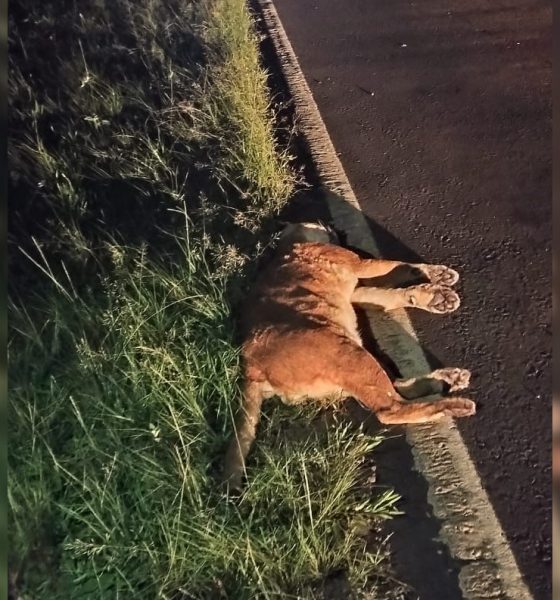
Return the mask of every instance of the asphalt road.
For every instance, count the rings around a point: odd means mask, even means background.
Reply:
[[[520,0],[416,0],[275,0],[276,6],[342,162],[365,213],[385,235],[383,252],[390,258],[450,264],[463,274],[459,289],[464,303],[457,313],[444,317],[414,313],[414,324],[434,365],[464,366],[473,370],[472,396],[479,404],[479,413],[459,426],[525,579],[537,600],[551,598],[551,128],[551,8],[547,2]]]

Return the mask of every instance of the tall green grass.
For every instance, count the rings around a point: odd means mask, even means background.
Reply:
[[[328,596],[328,578],[342,572],[357,594],[373,596],[387,573],[384,547],[377,533],[378,521],[395,514],[395,494],[365,485],[371,452],[379,442],[344,423],[326,424],[319,408],[297,410],[269,403],[249,466],[249,480],[242,498],[228,498],[216,481],[239,401],[239,355],[235,330],[235,310],[274,231],[273,217],[287,200],[294,186],[287,153],[277,146],[263,71],[249,14],[242,0],[171,1],[85,0],[81,3],[20,1],[12,10],[10,33],[11,174],[10,405],[9,499],[10,519],[10,575],[13,589],[23,598],[318,598]]]

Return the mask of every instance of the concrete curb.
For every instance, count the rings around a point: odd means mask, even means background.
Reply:
[[[406,435],[414,456],[415,466],[428,485],[428,495],[434,514],[441,522],[440,538],[459,565],[459,583],[465,600],[507,599],[514,600],[530,600],[532,596],[523,581],[511,550],[460,434],[450,419],[437,424],[408,427]],[[279,17],[271,0],[256,0],[294,102],[298,129],[305,139],[318,175],[324,187],[326,200],[335,226],[346,233],[348,244],[364,250],[375,256],[381,256],[381,252],[373,236],[338,157]],[[382,350],[390,356],[398,367],[403,377],[408,378],[428,372],[430,367],[417,339],[416,335],[405,310],[388,312],[368,311],[368,317],[372,331]]]

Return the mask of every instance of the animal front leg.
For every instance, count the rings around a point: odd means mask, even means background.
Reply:
[[[419,272],[433,284],[448,286],[453,286],[459,281],[459,274],[453,269],[444,265],[434,265],[422,263],[409,263],[379,259],[361,259],[355,268],[356,274],[359,278],[372,278],[381,277],[390,273],[400,267],[406,267],[413,271]]]
[[[460,305],[460,298],[452,289],[445,286],[430,284],[423,284],[404,288],[393,288],[389,289],[370,287],[359,287],[355,289],[351,298],[352,304],[363,305],[374,305],[389,310],[414,307],[438,314],[442,314],[455,311]]]
[[[233,436],[226,453],[223,472],[223,480],[230,489],[236,491],[242,487],[242,480],[245,469],[245,461],[256,435],[256,430],[260,420],[263,397],[259,384],[246,382],[244,388],[244,397],[240,411],[237,417]]]

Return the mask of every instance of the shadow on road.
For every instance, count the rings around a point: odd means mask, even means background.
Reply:
[[[413,588],[415,593],[410,597],[433,600],[453,600],[462,598],[458,579],[459,565],[450,554],[449,550],[439,537],[441,523],[434,515],[428,497],[428,486],[422,475],[415,470],[413,456],[404,434],[404,427],[398,426],[388,430],[386,441],[375,451],[375,458],[377,481],[380,486],[393,488],[401,497],[400,507],[405,514],[388,522],[384,530],[391,538],[390,543],[396,575],[402,581]],[[352,211],[359,212],[356,217],[365,220],[376,241],[382,249],[385,257],[410,262],[425,262],[422,258],[404,245],[386,230],[339,198],[345,212]],[[304,197],[296,200],[287,210],[292,220],[320,219],[330,224],[330,217],[323,211],[317,212],[317,207],[326,206],[326,200],[319,201],[323,190],[317,188],[305,191]],[[370,329],[366,313],[358,312],[358,319],[364,345],[380,362],[393,379],[401,375],[393,358],[382,350]],[[372,434],[380,432],[381,426],[375,417],[356,402],[351,402],[348,406],[349,415],[355,423],[364,423],[366,432]],[[418,341],[392,320],[391,332],[400,347],[418,346]],[[437,357],[422,349],[431,368],[438,368],[444,365]],[[386,281],[388,285],[415,283],[401,281]],[[333,195],[329,193],[329,205],[333,204]],[[364,256],[360,248],[351,248]]]

